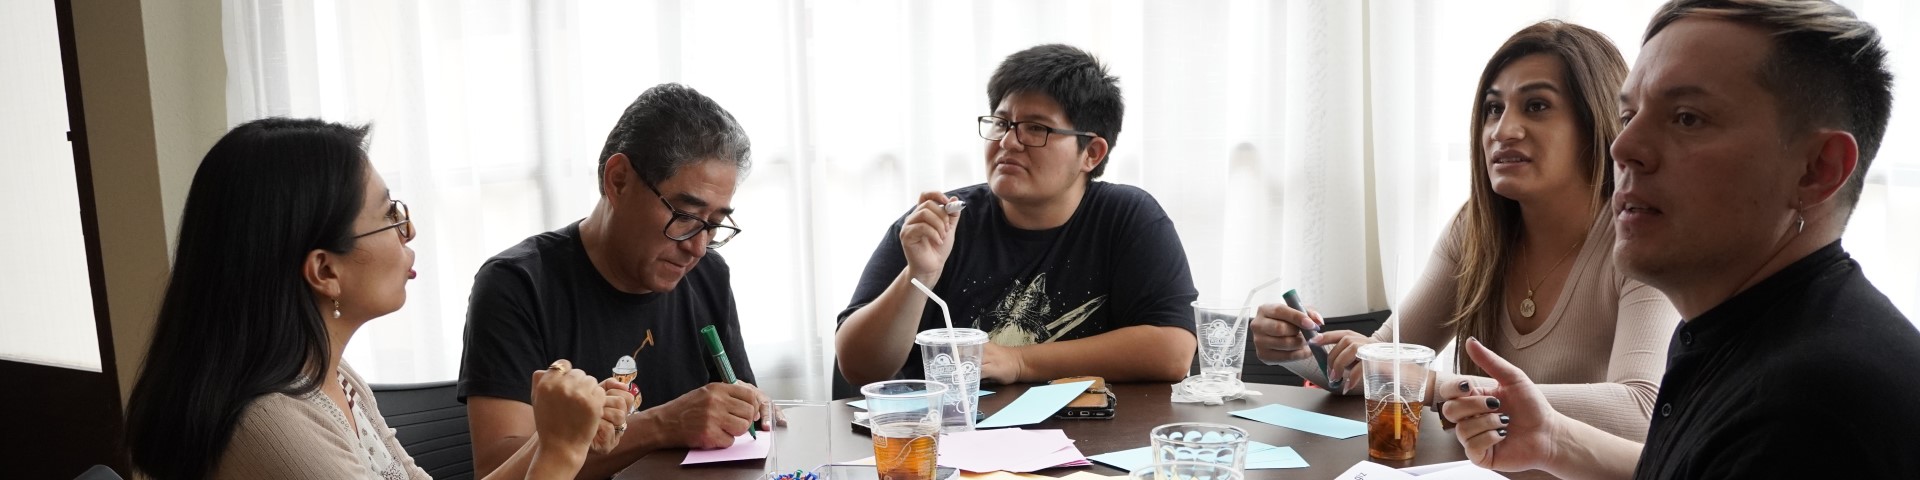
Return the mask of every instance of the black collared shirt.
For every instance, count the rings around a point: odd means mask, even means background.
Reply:
[[[1658,396],[1646,445],[1635,471],[1637,479],[1789,478],[1920,478],[1920,332],[1864,276],[1860,267],[1835,241],[1678,328],[1670,344],[1668,368]]]

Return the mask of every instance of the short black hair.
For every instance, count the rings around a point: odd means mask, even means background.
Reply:
[[[702,161],[719,160],[732,162],[743,176],[750,168],[751,145],[747,134],[733,116],[716,102],[692,88],[675,83],[664,83],[646,90],[628,106],[608,136],[598,160],[596,183],[604,190],[604,174],[607,159],[617,153],[624,154],[643,181],[656,186],[676,174],[679,168]]]
[[[1679,19],[1690,17],[1718,18],[1766,29],[1772,35],[1771,50],[1757,72],[1760,85],[1778,98],[1784,133],[1799,133],[1815,128],[1835,128],[1853,133],[1858,142],[1858,167],[1841,192],[1842,206],[1849,214],[1862,193],[1866,173],[1884,138],[1892,107],[1892,75],[1886,65],[1887,54],[1877,30],[1843,6],[1824,0],[1674,0],[1662,7],[1649,24],[1642,44]]]
[[[1088,180],[1100,177],[1104,172],[1120,131],[1124,112],[1123,97],[1116,78],[1090,53],[1072,46],[1061,44],[1045,44],[1009,55],[992,74],[987,89],[989,112],[997,110],[1001,101],[1011,94],[1029,92],[1044,93],[1060,104],[1073,129],[1095,133],[1109,144],[1109,154],[1089,174]],[[1079,148],[1085,149],[1093,139],[1081,135],[1078,139]]]

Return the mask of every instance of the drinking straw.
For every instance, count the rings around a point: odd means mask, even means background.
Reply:
[[[922,292],[940,308],[947,330],[951,333],[954,328],[947,304],[929,288],[916,278],[910,278],[910,283]],[[972,414],[971,407],[972,399],[962,398],[959,406],[960,414],[966,416],[962,418],[971,418]],[[950,355],[957,361],[962,360],[957,351],[957,338],[949,341]],[[958,376],[963,373],[956,365],[956,383],[963,379]],[[960,390],[963,397],[974,392]]]

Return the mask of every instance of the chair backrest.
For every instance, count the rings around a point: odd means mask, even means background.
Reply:
[[[89,469],[80,474],[75,480],[123,480],[123,478],[110,468],[103,465],[94,465]]]
[[[1250,337],[1241,375],[1243,381],[1249,383],[1271,384],[1299,386],[1304,383],[1303,379],[1281,366],[1267,365],[1258,358]],[[1381,327],[1386,319],[1391,315],[1390,309],[1363,314],[1339,317],[1325,318],[1326,323],[1322,331],[1352,330],[1364,335],[1370,335]],[[1197,357],[1192,371],[1198,371]]]
[[[456,381],[448,381],[408,384],[379,384],[369,385],[388,426],[397,430],[396,436],[400,444],[419,466],[436,479],[473,479],[472,452],[466,406],[456,399]]]

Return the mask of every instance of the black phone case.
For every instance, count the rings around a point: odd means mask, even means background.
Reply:
[[[1053,417],[1059,419],[1075,420],[1096,419],[1112,419],[1116,415],[1117,397],[1109,390],[1105,395],[1107,401],[1105,406],[1100,408],[1066,407],[1055,413]]]

